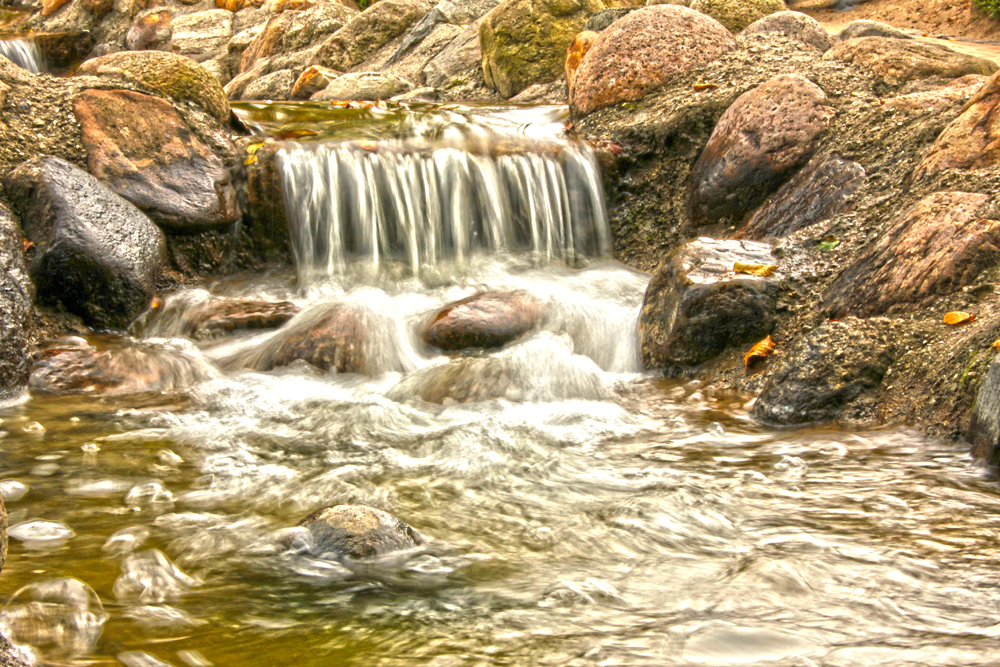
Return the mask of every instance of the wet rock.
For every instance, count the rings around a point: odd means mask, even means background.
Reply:
[[[481,61],[481,52],[479,38],[479,26],[477,22],[466,28],[435,56],[429,60],[423,71],[425,81],[427,85],[437,88],[444,88],[468,79],[479,68]]]
[[[165,303],[160,303],[145,314],[129,329],[129,334],[150,337],[169,337],[186,336],[196,340],[209,340],[229,335],[239,331],[255,331],[279,328],[300,311],[299,306],[287,301],[274,302],[250,299],[219,298],[201,290],[190,290],[170,297]]]
[[[34,40],[50,73],[57,74],[65,73],[73,69],[90,53],[94,46],[94,37],[91,31],[87,30],[80,31],[42,34],[34,36]]]
[[[480,44],[482,52],[482,66],[486,85],[507,98],[513,97],[530,85],[554,81],[564,73],[566,49],[594,13],[606,9],[601,0],[506,0],[482,20],[480,27]]]
[[[412,549],[425,543],[424,538],[411,527],[399,519],[381,510],[361,505],[339,505],[322,509],[307,516],[298,525],[308,529],[312,536],[311,553],[318,557],[341,559],[345,558],[356,559],[374,558],[398,551]]]
[[[756,21],[743,30],[742,37],[765,34],[778,34],[795,39],[814,47],[823,52],[829,50],[834,44],[834,40],[820,23],[810,16],[799,12],[789,11],[779,11]]]
[[[598,36],[596,32],[584,31],[576,36],[567,51],[565,66],[565,77],[567,89],[572,98],[573,80],[577,70],[585,55],[592,46]]]
[[[33,292],[24,260],[21,230],[15,219],[5,207],[0,206],[0,303],[0,402],[20,396],[26,387],[30,368],[30,358],[28,346],[29,331],[28,326],[32,311]]]
[[[84,90],[74,102],[75,114],[81,125],[83,142],[88,154],[88,166],[91,173],[106,183],[116,192],[136,205],[165,230],[181,233],[229,227],[237,218],[235,191],[229,183],[229,174],[221,160],[194,135],[171,104],[165,100],[129,91]]]
[[[325,89],[311,96],[312,100],[385,100],[413,89],[413,84],[397,76],[379,72],[357,72],[343,75],[332,80]]]
[[[291,91],[299,75],[295,70],[283,69],[262,76],[249,83],[239,95],[239,99],[248,100],[285,100],[290,99]]]
[[[1000,163],[1000,127],[997,111],[1000,100],[1000,73],[996,73],[970,100],[960,114],[938,137],[914,172],[914,179],[919,180],[947,169],[980,169],[994,166]]]
[[[826,95],[818,86],[800,75],[780,75],[739,97],[720,118],[704,150],[692,169],[689,206],[692,220],[697,224],[709,224],[728,219],[738,222],[763,201],[813,156],[818,139],[834,116],[834,110],[826,104]]]
[[[302,72],[292,87],[290,94],[290,99],[297,100],[303,100],[308,99],[313,95],[323,90],[336,78],[342,75],[342,72],[319,66],[311,66]]]
[[[824,54],[823,59],[852,63],[867,68],[889,86],[898,86],[914,80],[936,77],[952,79],[969,74],[991,75],[999,68],[993,61],[956,52],[942,45],[907,39],[875,37],[863,37],[840,42]]]
[[[845,41],[867,37],[876,37],[906,39],[911,39],[911,36],[902,30],[885,23],[871,20],[855,20],[846,25],[837,36],[838,41]]]
[[[867,391],[878,387],[892,364],[904,350],[898,324],[882,317],[865,320],[849,318],[838,322],[826,322],[793,343],[789,349],[775,354],[771,362],[774,367],[752,409],[752,416],[768,424],[793,425],[836,420],[846,406]]]
[[[133,23],[125,36],[125,45],[128,50],[136,51],[147,50],[169,50],[172,31],[172,26],[175,10],[171,9],[158,9],[153,11],[142,13]]]
[[[473,348],[485,349],[501,347],[518,338],[528,331],[537,326],[543,305],[534,297],[523,291],[487,292],[476,294],[448,305],[435,314],[423,334],[423,340],[428,344],[443,350],[459,350]]]
[[[358,13],[336,3],[327,2],[312,7],[305,11],[290,11],[279,14],[270,19],[259,35],[251,42],[243,53],[240,63],[240,72],[249,72],[259,60],[308,48],[317,45],[349,23]]]
[[[823,307],[831,314],[873,315],[902,312],[929,305],[938,297],[951,293],[970,283],[982,271],[1000,261],[1000,223],[980,217],[979,211],[991,198],[986,194],[961,192],[940,192],[925,197],[903,214],[899,222],[882,235],[856,262],[845,270],[824,293]]]
[[[603,31],[616,21],[622,18],[639,7],[616,7],[598,12],[591,17],[583,27],[584,32],[590,31],[598,33]]]
[[[189,58],[180,55],[153,51],[129,51],[110,54],[86,61],[79,67],[79,73],[101,76],[119,76],[177,102],[190,102],[203,109],[221,123],[228,123],[231,111],[222,87],[212,74]]]
[[[68,311],[81,317],[89,326],[123,328],[145,309],[152,297],[155,283],[165,259],[165,240],[162,232],[132,204],[118,196],[95,178],[62,159],[44,157],[29,160],[5,177],[3,183],[8,196],[24,223],[24,234],[36,245],[36,255],[29,269],[40,299],[61,302]]]
[[[781,0],[693,0],[689,6],[694,10],[710,16],[718,21],[733,33],[739,32],[756,21],[770,14],[787,10],[785,3]]]
[[[757,342],[772,332],[776,322],[776,300],[779,282],[777,276],[764,277],[734,272],[735,262],[772,266],[775,262],[769,244],[749,241],[722,241],[700,237],[676,249],[654,274],[647,288],[639,319],[640,350],[646,369],[669,369],[675,366],[694,366],[710,360],[728,347]]]
[[[972,453],[978,459],[983,459],[993,468],[1000,466],[1000,356],[993,359],[978,392],[971,421],[966,436],[972,444]]]
[[[365,346],[368,323],[367,313],[352,307],[340,304],[327,308],[315,309],[301,315],[282,329],[258,351],[248,365],[255,370],[266,371],[289,365],[297,361],[303,361],[323,371],[334,371],[338,373],[366,373],[368,369]]]
[[[715,20],[688,8],[671,5],[659,5],[638,10],[616,22],[600,34],[584,58],[574,78],[573,95],[570,100],[571,109],[578,115],[586,115],[598,109],[641,98],[657,88],[666,84],[676,75],[702,66],[737,47],[730,32]]]
[[[412,24],[424,16],[431,7],[425,0],[380,0],[356,16],[346,25],[335,33],[321,46],[316,63],[334,69],[346,71],[361,63],[382,47],[397,37],[403,35]]]
[[[107,347],[99,348],[79,339],[54,342],[41,353],[31,373],[30,386],[33,391],[55,394],[123,395],[150,392],[170,392],[183,390],[197,383],[215,378],[217,374],[210,365],[199,357],[194,349],[175,342],[167,344],[155,344],[124,339],[112,341]]]
[[[187,56],[199,62],[210,59],[220,52],[224,51],[232,35],[233,13],[226,10],[217,9],[178,16],[173,20],[171,28],[170,49],[173,53]]]
[[[972,74],[958,78],[939,88],[892,97],[885,100],[885,106],[892,108],[912,112],[932,111],[937,112],[946,110],[959,103],[965,104],[991,79],[983,75]]]
[[[813,160],[775,193],[751,218],[738,234],[737,238],[760,239],[771,237],[783,237],[821,221],[827,220],[849,209],[853,196],[865,181],[867,177],[865,170],[858,163],[833,155],[823,155]]]

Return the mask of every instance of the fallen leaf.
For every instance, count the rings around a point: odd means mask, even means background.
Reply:
[[[23,251],[26,252],[33,248],[35,244],[31,241],[26,238],[22,238]]]
[[[258,159],[256,155],[250,155],[249,157],[245,159],[244,164],[247,166],[254,164],[258,162]]]
[[[286,131],[278,132],[276,136],[281,139],[287,140],[310,136],[317,136],[318,133],[314,131],[303,129],[294,129]]]
[[[991,347],[995,350],[996,350],[1000,351],[1000,339],[996,339],[991,345]]]
[[[769,277],[778,267],[775,265],[771,265],[748,263],[738,261],[734,263],[733,271],[737,273],[745,273],[763,277]]]
[[[956,326],[970,323],[976,320],[976,315],[960,311],[953,311],[945,314],[944,319],[945,324]]]
[[[264,142],[258,142],[248,145],[246,148],[246,152],[252,155],[256,153],[264,144]]]
[[[718,85],[714,83],[698,83],[693,85],[693,90],[697,92],[718,88]]]
[[[822,252],[827,252],[832,250],[838,246],[840,242],[838,238],[832,237],[827,237],[818,243],[817,248]]]
[[[775,344],[769,335],[767,337],[753,346],[746,354],[744,358],[746,368],[749,368],[752,361],[761,360],[772,354],[775,348]]]

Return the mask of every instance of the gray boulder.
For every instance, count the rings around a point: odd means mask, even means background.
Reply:
[[[839,41],[846,41],[866,37],[881,37],[907,39],[911,39],[911,36],[902,30],[888,24],[871,20],[857,20],[850,23],[841,30],[837,37]]]
[[[171,27],[170,50],[174,53],[187,56],[199,62],[211,59],[226,49],[233,32],[233,13],[226,10],[218,9],[177,16],[173,19]]]
[[[482,58],[480,44],[478,23],[474,23],[460,33],[441,51],[437,55],[430,59],[424,68],[423,73],[426,84],[436,88],[443,88],[456,83],[464,81],[474,75],[478,69]]]
[[[3,183],[10,200],[24,223],[24,233],[38,248],[29,270],[41,300],[61,302],[68,311],[81,317],[88,326],[123,329],[147,307],[153,296],[155,284],[166,258],[164,233],[133,205],[116,194],[91,175],[60,158],[40,157],[25,162],[5,177]]]
[[[1000,466],[1000,356],[996,356],[993,360],[979,389],[969,430],[968,437],[972,444],[972,451],[975,458],[984,459],[992,467]]]
[[[413,89],[413,84],[395,75],[378,72],[358,72],[343,75],[332,80],[325,89],[313,95],[310,99],[317,100],[385,100]]]
[[[381,510],[361,505],[339,505],[318,510],[301,521],[298,525],[309,530],[313,539],[309,551],[314,556],[335,559],[363,559],[377,557],[398,551],[412,549],[425,543],[424,538],[411,527],[399,519]]]
[[[25,390],[30,369],[27,324],[30,320],[32,308],[32,288],[24,262],[20,228],[11,213],[4,207],[0,205],[0,266],[3,270],[0,276],[0,402],[17,397]],[[5,552],[6,542],[4,534],[3,548]],[[2,568],[2,555],[0,555],[0,568]]]
[[[317,64],[343,71],[348,70],[361,63],[391,41],[405,33],[413,24],[424,16],[432,7],[424,0],[381,0],[356,16],[346,25],[324,42],[318,56]]]

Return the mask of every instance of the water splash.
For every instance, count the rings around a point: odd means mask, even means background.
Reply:
[[[0,55],[26,70],[36,74],[44,71],[41,53],[37,45],[33,40],[17,39],[1,39],[0,44]]]

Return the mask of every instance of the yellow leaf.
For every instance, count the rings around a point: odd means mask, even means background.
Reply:
[[[769,335],[767,337],[753,346],[747,353],[744,358],[746,367],[749,368],[752,361],[761,360],[772,354],[775,348],[775,344]]]
[[[995,350],[996,350],[1000,351],[1000,339],[996,339],[991,345],[991,347]]]
[[[745,273],[763,277],[769,277],[778,267],[775,265],[769,265],[748,263],[737,261],[734,265],[733,270],[737,273]]]
[[[258,162],[258,159],[256,155],[252,155],[245,159],[244,165],[248,166],[254,164]]]
[[[718,87],[718,85],[714,83],[698,83],[693,85],[693,90],[697,92],[701,92],[701,91],[714,89]]]
[[[258,142],[248,145],[246,148],[246,152],[252,155],[256,153],[264,144],[264,142]]]
[[[959,311],[953,311],[945,314],[944,319],[945,324],[956,326],[970,323],[976,320],[976,315]]]

